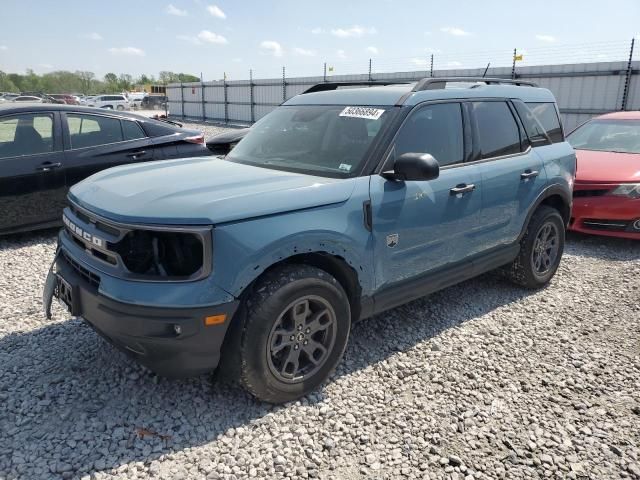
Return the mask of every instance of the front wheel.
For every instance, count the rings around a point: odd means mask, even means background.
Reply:
[[[551,280],[560,264],[565,242],[565,227],[562,217],[556,209],[544,205],[539,207],[530,219],[527,229],[520,243],[520,253],[513,263],[505,267],[507,275],[513,282],[525,287],[534,289],[543,287]]]
[[[119,105],[116,107],[118,111],[122,111],[124,110],[124,106],[123,105]]]
[[[321,385],[333,371],[341,359],[347,343],[351,322],[350,305],[345,291],[336,279],[323,270],[305,265],[288,265],[268,273],[256,286],[253,293],[247,300],[239,352],[240,367],[239,378],[241,385],[258,399],[273,403],[281,403],[293,400],[310,393]]]

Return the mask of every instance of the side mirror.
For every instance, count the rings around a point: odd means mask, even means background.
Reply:
[[[387,171],[382,174],[385,178],[404,181],[424,181],[436,179],[439,175],[439,164],[432,155],[423,153],[409,153],[403,154],[395,160],[393,171]]]
[[[206,145],[211,152],[215,155],[227,155],[244,136],[249,132],[250,128],[245,128],[243,129],[237,129],[214,136],[206,141]]]

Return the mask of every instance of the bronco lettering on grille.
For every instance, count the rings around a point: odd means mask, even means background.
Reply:
[[[63,222],[66,227],[74,234],[86,242],[90,243],[100,248],[104,248],[105,242],[104,240],[85,231],[80,227],[75,224],[65,215],[63,215]]]

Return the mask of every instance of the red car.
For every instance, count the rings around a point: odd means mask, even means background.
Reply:
[[[50,96],[57,100],[60,100],[67,104],[72,105],[79,105],[79,101],[73,96],[68,94],[50,94]]]
[[[627,238],[640,240],[640,111],[611,113],[594,118],[579,127],[570,134],[567,139],[576,150],[577,158],[577,167],[573,198],[573,210],[569,229],[576,231],[594,234]]]

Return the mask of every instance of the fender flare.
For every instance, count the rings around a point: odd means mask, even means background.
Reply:
[[[565,223],[565,229],[568,225],[571,217],[572,201],[572,192],[565,186],[561,184],[553,184],[544,189],[539,195],[529,210],[521,232],[518,237],[517,241],[519,242],[525,234],[531,218],[540,205],[548,198],[555,195],[560,196],[568,208],[569,214],[567,218],[563,219]]]

